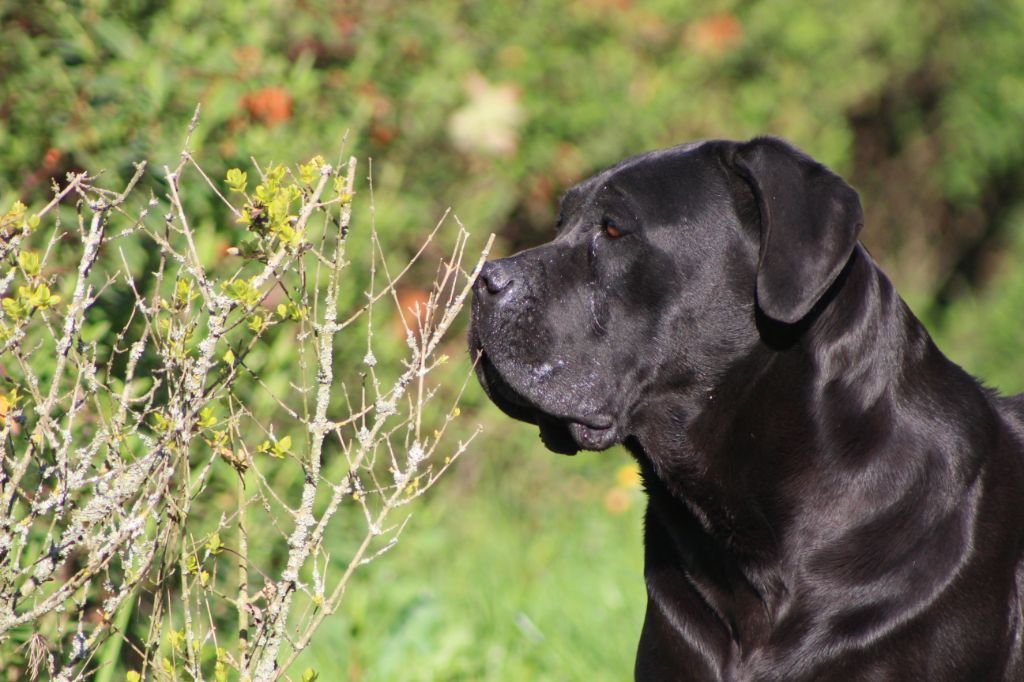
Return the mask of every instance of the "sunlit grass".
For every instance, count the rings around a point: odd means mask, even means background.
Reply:
[[[566,458],[547,453],[540,445],[533,427],[510,423],[505,417],[487,412],[486,419],[497,421],[489,436],[459,467],[444,494],[435,496],[418,511],[398,552],[358,576],[343,612],[326,624],[297,668],[314,667],[327,679],[372,680],[622,680],[630,677],[646,601],[642,575],[642,512],[644,503],[631,458],[621,449]]]

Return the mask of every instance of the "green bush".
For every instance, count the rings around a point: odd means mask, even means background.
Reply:
[[[323,620],[337,610],[354,571],[394,546],[409,516],[405,509],[431,487],[468,446],[455,427],[458,393],[440,387],[434,378],[447,359],[441,352],[443,337],[468,295],[476,271],[463,271],[468,234],[461,230],[423,305],[404,313],[404,360],[374,336],[403,276],[380,263],[384,250],[373,227],[357,241],[370,241],[368,261],[350,248],[357,159],[333,168],[320,156],[294,169],[280,164],[228,170],[224,185],[212,184],[186,147],[176,167],[162,174],[168,193],[128,209],[147,168],[142,163],[122,193],[105,189],[88,173],[73,174],[54,199],[34,214],[18,203],[1,216],[0,351],[5,360],[0,397],[0,508],[0,654],[11,673],[65,679],[132,677],[274,680],[287,671]],[[233,245],[211,259],[208,230],[197,229],[185,208],[190,193],[212,193],[235,218]],[[352,262],[369,273],[370,288],[346,306]]]
[[[451,205],[479,229],[501,231],[516,244],[535,240],[548,229],[557,192],[588,173],[631,153],[701,137],[744,137],[767,132],[784,135],[880,196],[892,179],[918,182],[918,202],[962,208],[983,200],[1000,181],[1019,187],[1024,133],[1016,122],[1024,115],[1024,54],[1016,47],[1024,16],[1021,0],[986,3],[865,1],[840,4],[770,0],[749,5],[593,0],[572,4],[543,0],[526,5],[440,0],[430,3],[229,1],[210,6],[197,0],[68,3],[52,0],[7,7],[0,37],[0,68],[8,75],[0,85],[0,197],[18,194],[28,203],[47,194],[48,178],[74,168],[104,168],[126,180],[139,158],[172,158],[176,138],[197,101],[204,105],[204,126],[193,141],[216,175],[249,159],[307,158],[330,137],[351,133],[354,154],[377,159],[377,190],[389,236],[411,248],[424,220]],[[921,261],[936,260],[927,274],[907,278],[927,298],[947,260],[932,250],[956,251],[973,226],[955,218],[946,226],[901,220],[903,206],[869,202],[874,226],[867,239],[887,247],[896,271],[919,272]],[[225,217],[219,204],[199,199],[189,209],[199,222]],[[929,238],[900,237],[903,230],[919,230]]]

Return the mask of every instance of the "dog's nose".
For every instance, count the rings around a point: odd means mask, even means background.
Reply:
[[[479,275],[477,283],[477,289],[479,293],[483,293],[484,287],[490,295],[497,295],[511,288],[514,282],[508,268],[499,261],[490,261],[485,263]]]

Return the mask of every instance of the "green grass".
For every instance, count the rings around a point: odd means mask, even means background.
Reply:
[[[646,601],[642,573],[642,492],[619,482],[620,470],[633,464],[623,449],[564,458],[542,450],[534,427],[499,421],[436,495],[417,511],[397,547],[357,574],[339,614],[326,622],[294,670],[312,666],[326,679],[379,681],[510,680],[622,680],[630,677]],[[629,503],[625,510],[611,511],[605,498],[613,487],[618,500]]]

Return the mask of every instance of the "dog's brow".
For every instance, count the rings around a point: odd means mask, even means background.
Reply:
[[[558,200],[558,221],[556,225],[556,229],[560,230],[562,226],[562,222],[565,211],[570,210],[574,205],[579,203],[580,193],[578,189],[574,187],[565,192]]]
[[[571,205],[578,202],[580,193],[578,189],[574,187],[566,191],[559,200],[558,205],[560,211],[571,207]]]

